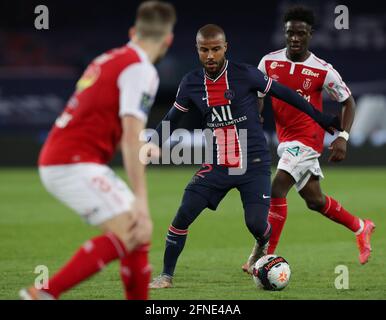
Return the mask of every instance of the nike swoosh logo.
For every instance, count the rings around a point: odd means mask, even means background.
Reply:
[[[202,97],[203,102],[204,101],[208,99],[207,97]]]
[[[263,199],[271,198],[269,197],[271,196],[266,196],[265,194],[262,195]]]

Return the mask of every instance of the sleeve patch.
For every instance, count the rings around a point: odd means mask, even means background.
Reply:
[[[149,114],[154,101],[154,97],[146,93],[143,93],[142,96],[140,104],[140,110],[143,112],[147,115]]]

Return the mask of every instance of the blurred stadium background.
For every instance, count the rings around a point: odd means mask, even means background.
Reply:
[[[0,146],[1,153],[0,165],[13,166],[34,165],[40,148],[53,122],[64,106],[85,66],[97,55],[110,48],[119,46],[127,42],[127,31],[133,20],[138,1],[39,1],[5,0],[0,3]],[[357,122],[351,135],[349,155],[345,165],[386,165],[386,10],[374,0],[364,2],[350,1],[345,2],[349,10],[349,30],[338,30],[334,28],[334,8],[340,3],[334,0],[324,1],[311,0],[303,3],[314,8],[317,14],[317,24],[310,49],[318,56],[332,64],[340,73],[351,89],[358,103]],[[173,1],[178,11],[178,23],[175,30],[175,41],[165,60],[158,65],[161,81],[160,90],[148,123],[149,127],[154,127],[172,104],[179,81],[185,73],[199,66],[195,48],[195,34],[198,28],[207,23],[216,23],[224,27],[229,41],[228,58],[257,65],[263,55],[284,46],[281,17],[286,7],[300,1],[267,1],[258,5],[251,2],[224,3],[219,1],[199,1]],[[39,4],[45,4],[49,9],[49,30],[38,30],[34,28],[34,8]],[[265,108],[264,114],[265,122],[264,126],[274,154],[276,143],[271,108]],[[339,111],[339,105],[326,98],[325,108],[331,112]],[[181,125],[191,130],[195,123],[186,121]],[[332,139],[328,135],[326,145]]]

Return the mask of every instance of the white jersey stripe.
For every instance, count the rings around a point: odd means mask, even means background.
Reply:
[[[225,79],[227,90],[229,90],[229,89],[228,74],[226,70],[225,75]],[[231,100],[228,100],[228,104],[231,104]]]
[[[180,105],[176,102],[174,104],[174,108],[175,107],[181,111],[183,112],[187,112],[190,110]]]
[[[263,93],[265,94],[269,91],[272,84],[272,80],[273,79],[269,78],[267,85]]]
[[[206,103],[209,108],[209,94],[207,88],[207,84],[206,80],[207,78],[208,77],[204,76],[204,84],[206,96]]]

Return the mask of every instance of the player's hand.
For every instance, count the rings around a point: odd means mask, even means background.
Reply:
[[[160,158],[161,154],[161,150],[158,145],[155,144],[151,142],[148,142],[142,146],[140,154],[140,158],[141,162],[147,164],[155,162]]]
[[[147,153],[149,157],[155,158],[159,158],[161,155],[161,150],[158,145],[155,144],[151,142],[150,142],[146,144],[147,148],[148,148]]]
[[[134,203],[132,210],[136,220],[136,223],[133,232],[136,244],[139,245],[145,244],[150,242],[153,230],[153,226],[148,207],[147,200],[137,198]]]
[[[138,245],[143,245],[151,242],[151,239],[153,231],[153,224],[151,219],[149,215],[145,216],[146,215],[142,215],[138,217],[137,222],[137,226],[134,232],[135,238]]]
[[[124,241],[125,246],[128,251],[132,251],[134,249],[138,246],[138,242],[135,237],[135,232],[134,234],[137,224],[137,220],[133,214],[127,216],[128,220],[128,223],[126,227],[127,228],[122,239],[123,243]]]
[[[337,137],[331,144],[328,149],[331,150],[331,153],[328,160],[330,163],[330,161],[335,162],[339,162],[345,159],[346,155],[347,147],[347,142],[344,138],[340,137]]]

